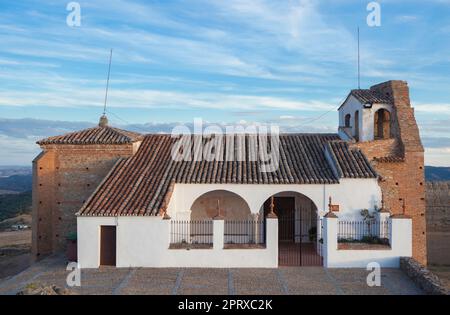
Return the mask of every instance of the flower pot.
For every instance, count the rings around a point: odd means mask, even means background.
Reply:
[[[77,241],[75,240],[67,240],[66,252],[66,256],[68,260],[72,262],[76,262],[77,260]]]

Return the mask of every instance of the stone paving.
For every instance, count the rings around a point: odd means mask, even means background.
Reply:
[[[275,269],[208,269],[186,268],[119,268],[103,267],[99,269],[82,270],[81,287],[69,289],[76,294],[113,294],[117,295],[138,294],[168,294],[177,295],[191,294],[195,295],[208,294],[230,295],[241,294],[255,295],[310,294],[340,295],[345,294],[373,294],[377,295],[404,294],[412,295],[424,293],[399,269],[382,269],[381,287],[367,287],[366,278],[368,271],[361,269],[327,269],[319,267],[282,267]],[[65,271],[65,260],[60,257],[51,257],[33,265],[26,270],[15,276],[0,280],[0,294],[15,294],[29,284],[48,285],[55,285],[61,288],[67,288],[65,280],[70,271]]]

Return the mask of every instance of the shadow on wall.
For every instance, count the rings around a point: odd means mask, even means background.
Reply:
[[[236,194],[225,190],[216,190],[204,194],[195,200],[191,208],[191,220],[200,220],[213,218],[220,214],[222,216],[227,220],[246,220],[252,218],[250,209],[247,203],[243,198]]]

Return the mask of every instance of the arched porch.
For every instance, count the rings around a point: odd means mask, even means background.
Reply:
[[[251,219],[252,217],[250,209],[246,201],[239,194],[225,190],[220,189],[207,192],[198,197],[193,203],[190,209],[191,210],[190,217],[192,220],[211,219],[217,216],[221,216],[226,220],[244,220]]]
[[[322,265],[320,236],[321,238],[321,221],[317,207],[311,199],[299,192],[287,191],[278,193],[272,196],[264,202],[263,210],[265,215],[272,211],[277,215],[278,221],[279,265],[298,266],[309,266]]]

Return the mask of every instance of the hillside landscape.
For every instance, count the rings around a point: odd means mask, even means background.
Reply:
[[[425,173],[426,181],[449,181],[450,179],[450,167],[440,167],[426,166],[425,169]]]
[[[30,225],[31,221],[31,206],[32,202],[31,198],[32,180],[31,168],[22,166],[0,166],[0,230],[4,230],[15,224],[23,224]]]

